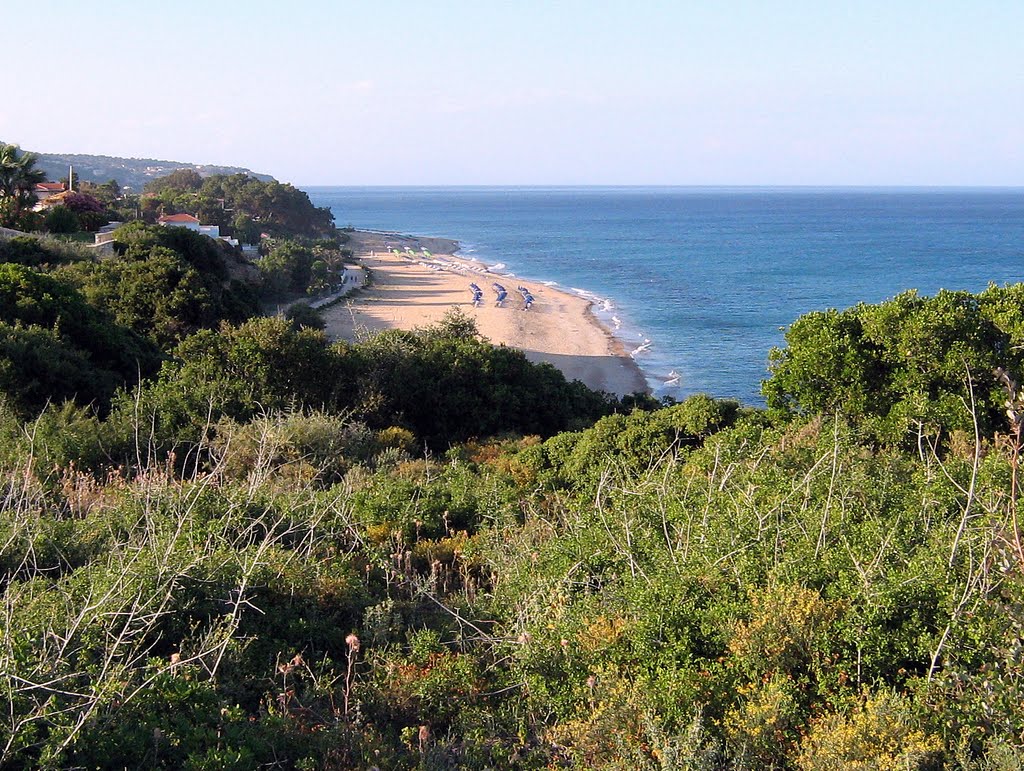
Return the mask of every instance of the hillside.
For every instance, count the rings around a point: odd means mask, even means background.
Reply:
[[[269,175],[257,173],[242,167],[196,164],[174,161],[151,159],[128,158],[82,154],[38,153],[39,160],[37,166],[44,171],[50,180],[58,180],[67,176],[69,165],[73,165],[81,180],[100,183],[114,178],[121,187],[127,187],[136,192],[141,191],[147,182],[159,177],[165,176],[176,170],[187,168],[196,169],[203,177],[218,174],[246,173],[262,181],[270,181],[275,179]]]
[[[770,351],[764,410],[698,394],[679,404],[635,396],[613,399],[479,335],[473,316],[452,313],[433,326],[332,342],[312,308],[286,318],[259,317],[260,303],[331,289],[348,258],[349,233],[324,237],[331,216],[292,186],[186,174],[162,184],[150,203],[235,215],[281,233],[264,239],[248,281],[233,280],[230,246],[185,229],[132,222],[114,231],[112,251],[100,259],[82,243],[32,235],[0,238],[0,700],[0,768],[307,769],[581,769],[1018,771],[1024,767],[1024,541],[1020,518],[1020,462],[1024,438],[1024,284],[925,296],[911,290],[881,304],[807,313],[786,329],[784,346]]]

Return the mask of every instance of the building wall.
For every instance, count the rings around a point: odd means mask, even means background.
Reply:
[[[196,232],[202,232],[201,228],[202,226],[197,223],[164,222],[166,223],[161,223],[162,225],[170,227],[184,227],[188,229],[192,230]]]

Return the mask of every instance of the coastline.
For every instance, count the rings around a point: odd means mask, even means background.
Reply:
[[[577,379],[592,388],[620,395],[649,391],[644,374],[620,341],[595,315],[592,300],[539,282],[497,273],[484,263],[457,255],[459,243],[450,239],[356,230],[351,232],[349,245],[358,261],[371,272],[371,283],[353,296],[323,311],[327,334],[334,339],[352,340],[383,329],[412,329],[436,323],[451,309],[458,308],[475,321],[482,336],[494,344],[521,349],[531,362],[549,362],[571,380]],[[526,285],[536,300],[528,311],[516,287]],[[474,307],[469,283],[477,282],[483,292],[482,304]],[[496,306],[495,282],[505,286],[509,295],[500,308]]]

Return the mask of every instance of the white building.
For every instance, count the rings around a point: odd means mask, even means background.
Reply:
[[[184,227],[198,232],[200,225],[200,220],[192,215],[184,214],[174,214],[172,215],[163,215],[158,218],[157,223],[165,226]]]
[[[175,214],[173,215],[165,215],[158,218],[157,223],[162,226],[179,227],[184,227],[211,238],[223,240],[233,246],[238,246],[237,239],[220,236],[219,225],[201,225],[199,219],[191,215],[185,214]]]
[[[37,203],[51,196],[65,192],[66,189],[64,184],[59,182],[41,182],[36,184],[33,191],[37,201]]]

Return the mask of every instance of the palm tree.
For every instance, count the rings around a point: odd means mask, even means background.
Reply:
[[[46,179],[46,173],[34,167],[39,158],[35,153],[20,152],[17,145],[0,143],[0,198],[13,198],[15,207],[19,209],[31,203],[33,196],[33,189],[36,184]]]

